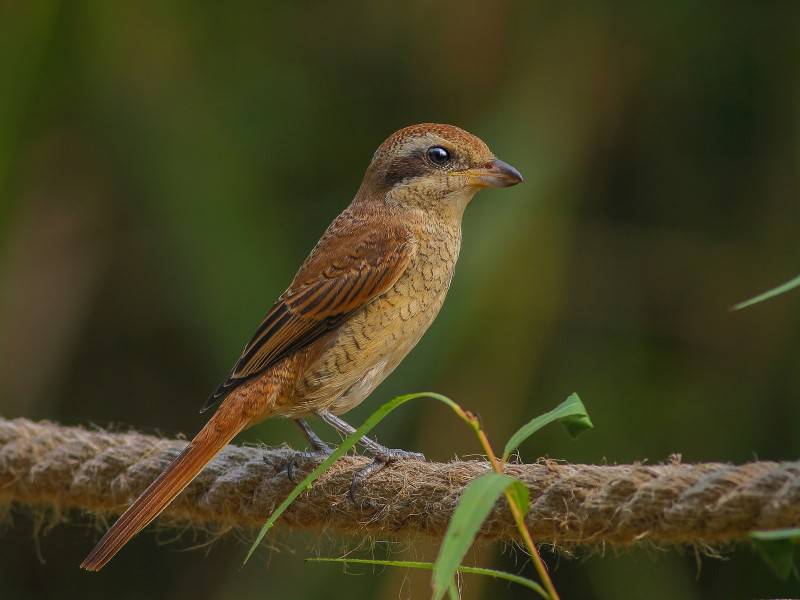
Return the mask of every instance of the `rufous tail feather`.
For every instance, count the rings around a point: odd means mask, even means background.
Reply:
[[[205,426],[164,472],[160,474],[118,519],[81,564],[81,568],[91,571],[98,571],[132,538],[158,516],[191,482],[214,456],[242,430],[249,424],[250,420],[241,410],[231,411],[233,407],[228,401],[227,406],[223,405]],[[231,415],[232,411],[240,414]]]

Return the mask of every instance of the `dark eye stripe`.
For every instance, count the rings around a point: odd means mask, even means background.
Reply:
[[[393,160],[389,166],[384,177],[384,181],[387,186],[391,187],[403,181],[425,174],[430,168],[426,163],[421,153],[415,153],[411,155],[398,157]]]

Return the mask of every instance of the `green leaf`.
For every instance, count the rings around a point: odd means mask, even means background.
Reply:
[[[516,575],[492,569],[475,567],[468,567],[460,565],[456,569],[457,573],[483,575],[501,579],[521,585],[535,591],[545,599],[549,598],[545,590],[537,583],[530,579]],[[338,558],[329,558],[321,557],[319,558],[307,558],[306,562],[328,562],[362,564],[431,570],[434,568],[434,563],[429,562],[384,560],[372,559]]]
[[[442,402],[459,414],[461,410],[457,403],[440,394],[429,392],[423,392],[399,396],[385,403],[369,416],[363,424],[352,434],[343,440],[336,450],[314,469],[299,483],[292,490],[289,494],[270,516],[262,527],[256,539],[251,546],[246,556],[243,564],[247,563],[267,533],[283,513],[300,494],[311,487],[312,483],[333,465],[336,461],[357,444],[357,442],[397,407],[417,398],[428,397]]]
[[[558,421],[564,425],[570,435],[574,437],[593,426],[585,407],[577,394],[573,393],[561,404],[549,412],[534,418],[515,432],[506,444],[503,455],[503,460],[506,461],[513,451],[530,436],[545,426],[553,422]]]
[[[800,528],[756,531],[750,532],[750,537],[753,541],[753,545],[762,558],[780,578],[786,579],[793,574],[797,574],[795,563],[795,553],[797,545],[800,544]]]
[[[800,274],[798,276],[787,282],[752,298],[734,305],[731,310],[740,310],[766,300],[785,293],[799,286],[800,286]]]
[[[788,529],[766,530],[759,530],[750,532],[750,537],[755,540],[764,541],[791,540],[796,543],[800,543],[800,528],[786,528]]]
[[[528,514],[530,503],[530,495],[527,486],[520,480],[515,479],[508,488],[509,495],[514,503],[521,512],[523,516]]]
[[[500,495],[516,480],[508,475],[488,472],[472,481],[465,488],[449,524],[434,566],[432,580],[435,600],[442,598],[482,524],[491,511]]]

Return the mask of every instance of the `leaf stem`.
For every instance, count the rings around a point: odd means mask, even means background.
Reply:
[[[524,543],[530,554],[537,572],[551,600],[560,600],[560,597],[553,584],[546,567],[538,551],[526,524],[522,513],[507,489],[504,493],[516,524]],[[479,418],[470,412],[464,410],[459,406],[458,414],[463,419],[473,428],[492,466],[493,470],[499,474],[504,472],[504,462],[497,457],[485,433],[481,428]]]
[[[504,473],[505,461],[498,458],[481,426],[479,417],[464,409],[454,401],[440,394],[427,392],[398,396],[383,405],[376,411],[352,434],[345,439],[333,453],[309,473],[290,493],[287,497],[273,512],[265,523],[251,547],[244,562],[250,558],[268,531],[298,495],[310,487],[314,481],[386,416],[396,408],[411,400],[423,397],[428,397],[444,403],[474,431],[490,462],[493,470],[500,475]],[[524,543],[531,556],[538,574],[551,600],[561,600],[552,582],[525,522],[524,517],[511,492],[507,489],[505,493],[511,512]]]

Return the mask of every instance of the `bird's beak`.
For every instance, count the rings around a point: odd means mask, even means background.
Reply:
[[[498,159],[493,159],[481,167],[470,169],[467,172],[472,184],[477,187],[486,188],[484,187],[498,188],[509,187],[521,183],[523,178],[519,171],[508,163]]]

